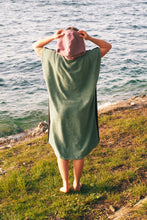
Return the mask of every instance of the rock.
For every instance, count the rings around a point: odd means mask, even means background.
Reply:
[[[131,106],[135,106],[135,103],[133,102],[130,103]]]
[[[38,124],[38,128],[42,130],[43,132],[47,130],[48,128],[48,123],[44,121],[45,122],[41,122]]]
[[[4,138],[0,138],[0,145],[5,143],[5,139]]]
[[[131,99],[133,100],[139,97],[137,96],[133,96]]]
[[[115,208],[111,205],[110,204],[109,209],[114,213],[115,212]]]
[[[13,138],[15,139],[10,140],[10,144],[13,144],[17,142],[17,138]]]
[[[45,122],[40,122],[37,127],[37,128],[34,129],[32,133],[32,136],[40,135],[46,133],[48,130],[48,123],[44,121]]]
[[[5,172],[1,167],[0,170],[0,175],[5,175],[6,174],[6,170]]]
[[[140,96],[142,97],[140,98],[143,98],[147,96],[144,94]]]
[[[137,210],[138,208],[143,207],[144,203],[145,205],[147,201],[147,197],[145,197],[145,198],[141,200],[136,204],[132,207],[123,207],[117,211],[112,215],[108,216],[108,220],[109,219],[115,220],[130,219],[128,218],[130,213],[132,213],[132,212]]]

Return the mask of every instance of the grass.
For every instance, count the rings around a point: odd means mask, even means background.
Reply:
[[[85,165],[82,180],[83,186],[80,193],[72,191],[68,194],[59,193],[59,189],[62,184],[57,165],[55,156],[51,146],[47,144],[47,135],[41,138],[37,138],[29,142],[23,143],[6,150],[0,151],[0,167],[7,173],[4,175],[0,175],[0,220],[18,220],[29,219],[31,220],[46,219],[108,219],[109,215],[113,214],[113,210],[110,206],[116,211],[123,206],[132,206],[146,196],[145,172],[146,166],[147,123],[145,119],[147,108],[132,110],[115,111],[111,113],[101,115],[99,119],[100,135],[101,139],[100,143],[85,159]],[[146,203],[144,207],[132,213],[128,219],[143,219],[140,217],[146,215],[145,209]],[[72,162],[70,164],[70,182],[73,182]]]
[[[132,210],[134,211],[130,212],[129,217],[126,218],[126,220],[142,219],[144,219],[145,220],[147,215],[147,211],[144,210],[147,210],[147,202],[145,202],[142,207],[140,207],[136,210]]]

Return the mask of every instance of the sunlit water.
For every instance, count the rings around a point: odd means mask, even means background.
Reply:
[[[106,40],[112,44],[112,49],[102,60],[100,75],[97,88],[98,102],[98,107],[114,102],[130,98],[132,96],[146,94],[147,90],[146,56],[147,46],[147,14],[146,12],[147,4],[145,0],[128,0],[122,1],[106,0],[102,1],[96,0],[95,1],[89,0],[82,1],[76,0],[58,0],[54,1],[36,0],[32,1],[26,0],[6,0],[0,2],[0,137],[20,132],[26,129],[34,127],[40,120],[47,120],[47,91],[43,76],[40,58],[36,55],[32,49],[32,43],[37,40],[52,35],[56,30],[70,26],[76,26],[77,28],[86,30],[91,35]],[[96,46],[86,40],[87,50]],[[52,41],[48,47],[56,49],[56,41]]]

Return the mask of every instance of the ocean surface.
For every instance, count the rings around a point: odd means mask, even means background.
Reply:
[[[108,41],[112,44],[112,48],[106,56],[102,58],[101,70],[97,88],[98,104],[99,108],[105,105],[127,99],[136,95],[142,95],[147,93],[147,62],[146,58],[147,52],[147,4],[146,0],[116,0],[105,0],[101,1],[97,0],[32,0],[1,0],[0,3],[0,137],[6,136],[11,134],[15,134],[34,127],[42,120],[47,120],[47,111],[48,99],[46,87],[43,76],[40,58],[36,55],[32,49],[32,43],[39,39],[47,37],[51,35],[60,28],[66,28],[70,26],[74,26],[80,29],[87,31],[89,35]],[[52,41],[47,47],[54,49],[56,48],[56,41]],[[96,47],[90,42],[86,41],[87,50]]]

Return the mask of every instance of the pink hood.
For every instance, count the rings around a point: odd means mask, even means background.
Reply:
[[[65,30],[64,33],[65,33],[64,36],[59,38],[57,44],[57,48],[56,52],[61,55],[65,57],[68,60],[73,60],[80,56],[84,55],[85,53],[85,45],[84,41],[82,37],[80,37],[78,32],[73,30]]]

